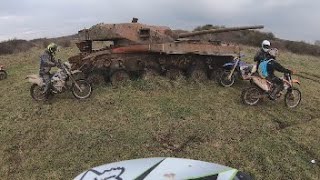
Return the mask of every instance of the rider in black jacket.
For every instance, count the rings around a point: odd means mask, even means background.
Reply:
[[[49,88],[50,83],[50,79],[51,75],[50,72],[51,68],[57,66],[57,63],[54,57],[58,47],[56,44],[52,43],[48,45],[48,46],[44,53],[40,56],[40,63],[39,74],[40,76],[43,80],[45,84],[44,93],[46,93]]]
[[[284,73],[292,73],[292,71],[283,67],[283,66],[276,61],[277,49],[271,49],[268,53],[272,59],[268,62],[267,67],[268,76],[265,78],[269,81],[273,83],[273,88],[271,93],[270,94],[270,98],[272,99],[276,99],[276,95],[283,89],[283,81],[274,74],[274,71],[278,71]]]

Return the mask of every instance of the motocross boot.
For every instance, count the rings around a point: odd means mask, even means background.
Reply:
[[[277,85],[276,84],[269,95],[269,98],[272,100],[276,100],[277,98],[277,96],[281,90],[281,88]]]

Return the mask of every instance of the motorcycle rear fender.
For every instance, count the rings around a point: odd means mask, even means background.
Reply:
[[[28,79],[28,83],[29,82],[33,84],[37,84],[39,86],[43,86],[44,85],[43,81],[41,77],[38,76],[40,75],[34,75],[36,74],[32,75],[28,75],[26,79]]]

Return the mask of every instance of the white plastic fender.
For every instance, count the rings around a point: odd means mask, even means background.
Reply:
[[[188,159],[174,158],[170,158],[158,157],[156,158],[150,158],[130,160],[117,162],[96,167],[88,170],[84,172],[77,176],[74,180],[100,180],[104,179],[113,180],[131,180],[135,179],[140,180],[170,180],[193,179],[198,179],[205,178],[209,179],[226,180],[239,179],[235,177],[238,171],[239,170],[225,166],[217,164],[201,161]]]

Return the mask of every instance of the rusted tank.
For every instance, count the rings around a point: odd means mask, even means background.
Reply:
[[[175,79],[179,77],[186,77],[193,80],[202,81],[208,79],[224,63],[231,60],[238,55],[240,50],[239,46],[219,41],[203,41],[196,39],[189,39],[197,35],[251,29],[260,29],[264,26],[253,26],[215,29],[184,33],[178,33],[165,26],[155,26],[137,23],[136,19],[131,23],[109,24],[98,24],[88,29],[79,30],[80,41],[76,44],[80,51],[78,55],[69,58],[70,64],[71,62],[74,68],[81,69],[91,81],[95,82],[103,80],[109,80],[114,84],[137,76],[146,79],[154,77],[156,75],[164,75],[171,79]],[[98,49],[93,49],[93,43],[101,41],[109,42],[108,46]]]

